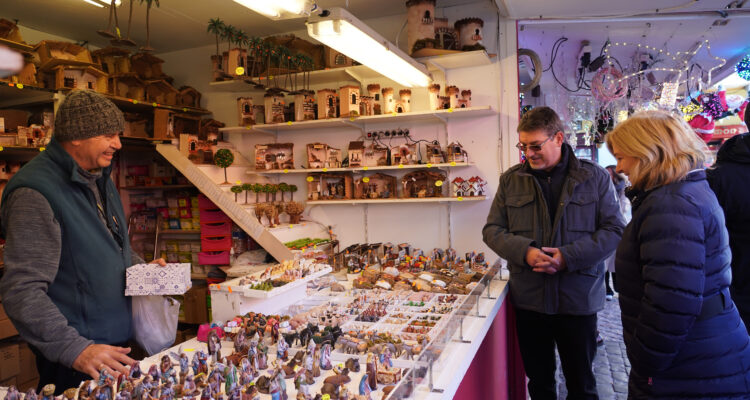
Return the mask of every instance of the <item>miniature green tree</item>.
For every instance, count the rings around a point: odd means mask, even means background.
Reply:
[[[231,192],[235,194],[235,202],[237,202],[238,198],[238,194],[242,192],[243,190],[241,185],[235,185],[230,188]]]
[[[289,201],[293,201],[293,195],[298,189],[299,188],[295,185],[289,185],[289,189],[287,190],[290,192],[291,200]]]
[[[222,39],[227,40],[228,44],[228,51],[231,50],[231,47],[235,40],[235,37],[237,32],[237,28],[236,28],[231,25],[225,25],[222,31],[221,35]]]
[[[271,193],[272,189],[272,185],[270,184],[265,184],[263,187],[263,191],[266,195],[266,202],[269,202],[269,194]]]
[[[278,188],[281,193],[281,202],[284,202],[284,193],[289,191],[289,186],[287,183],[283,182],[282,182],[278,184]]]
[[[260,194],[263,190],[263,185],[258,183],[256,183],[252,185],[252,189],[250,189],[254,192],[256,196],[255,203],[258,203],[259,201],[259,192]]]
[[[214,164],[220,168],[224,168],[224,172],[225,180],[222,184],[228,184],[227,173],[226,169],[233,164],[234,160],[234,156],[230,149],[218,149],[214,155]]]
[[[241,185],[243,191],[245,191],[245,204],[248,204],[248,192],[252,190],[253,185],[249,183],[245,183]]]
[[[219,18],[210,19],[208,25],[207,32],[214,34],[216,39],[216,56],[221,57],[219,46],[219,40],[225,26],[224,22]]]
[[[272,184],[270,188],[270,192],[272,195],[272,202],[276,203],[276,194],[279,190],[279,186],[275,184]]]

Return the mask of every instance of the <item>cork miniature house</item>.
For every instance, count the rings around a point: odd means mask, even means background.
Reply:
[[[339,100],[340,98],[339,111],[340,117],[359,116],[360,90],[360,86],[351,85],[341,86],[339,90]]]
[[[237,97],[238,113],[238,124],[241,126],[246,126],[253,125],[256,123],[254,107],[253,106],[253,99],[250,97]]]
[[[405,3],[407,8],[408,49],[411,52],[416,42],[422,40],[429,39],[433,39],[435,34],[434,23],[436,0],[409,0]]]
[[[255,166],[257,170],[290,169],[294,169],[293,152],[293,143],[271,143],[269,144],[259,144],[255,145]]]
[[[440,109],[440,104],[439,100],[440,92],[440,84],[431,84],[428,88],[428,97],[430,110],[436,110]]]
[[[410,143],[408,144],[402,144],[391,148],[391,165],[397,165],[401,164],[406,165],[413,165],[418,163],[417,144],[415,143]]]
[[[369,96],[360,96],[360,106],[359,115],[366,116],[375,115],[375,101],[373,97]]]
[[[284,116],[284,103],[283,94],[279,91],[269,90],[264,94],[265,122],[266,124],[273,123],[280,123],[285,121]]]
[[[471,90],[462,90],[461,93],[461,99],[459,99],[458,103],[458,107],[461,108],[467,108],[471,107]]]
[[[400,99],[399,102],[402,108],[401,112],[397,109],[397,113],[407,113],[411,111],[411,89],[403,89],[399,91],[399,95]]]
[[[111,75],[126,74],[132,72],[130,57],[130,52],[124,49],[109,46],[92,52],[94,62],[101,65],[101,70]]]
[[[38,81],[42,83],[45,88],[58,90],[65,89],[88,89],[96,91],[100,93],[107,93],[107,74],[100,70],[92,66],[76,65],[61,65],[59,64],[50,68],[45,66],[38,73]]]
[[[447,86],[446,89],[446,96],[449,97],[450,103],[450,108],[454,109],[458,107],[458,104],[460,92],[458,87],[456,86]]]
[[[159,104],[176,105],[179,91],[167,82],[164,80],[149,81],[146,87],[146,100],[149,102],[155,102]]]
[[[345,173],[328,173],[312,174],[307,177],[308,185],[308,200],[314,201],[317,200],[348,200],[353,198],[352,185],[353,179],[351,173],[343,172]]]
[[[373,143],[366,147],[365,148],[363,153],[362,166],[372,167],[377,166],[383,166],[388,165],[388,148],[378,145],[373,142]]]
[[[163,79],[167,80],[170,78],[162,72],[162,68],[163,60],[149,53],[141,52],[142,53],[137,53],[131,56],[131,63],[133,71],[137,73],[140,78],[146,80],[158,80]]]
[[[247,60],[247,50],[239,48],[231,48],[228,54],[227,61],[227,73],[235,77],[243,76],[247,75],[248,71]]]
[[[419,170],[407,174],[401,179],[402,191],[402,198],[409,198],[442,197],[442,187],[447,175],[441,170],[430,171],[426,170]]]
[[[94,62],[89,51],[83,47],[73,43],[58,41],[45,40],[40,42],[35,46],[34,51],[38,58],[38,63],[41,69],[50,70],[58,65],[75,66],[93,66]]]
[[[395,111],[396,104],[394,98],[394,88],[384,88],[381,90],[382,98],[382,110],[383,114],[389,114]]]
[[[344,54],[339,52],[338,51],[327,46],[324,46],[324,58],[325,68],[334,68],[354,66],[353,60]]]
[[[380,173],[377,173],[368,177],[361,177],[354,179],[354,199],[378,199],[397,198],[397,181],[396,177]]]
[[[482,38],[483,20],[479,18],[465,18],[455,22],[454,27],[458,32],[459,40],[459,44],[458,48],[462,51],[483,49],[482,42]]]
[[[359,167],[363,166],[364,148],[364,141],[354,141],[349,143],[348,151],[349,167]]]
[[[426,147],[427,161],[428,163],[437,164],[445,162],[445,156],[443,152],[439,143],[436,141],[431,143],[427,143]]]
[[[322,143],[313,143],[307,145],[308,168],[341,168],[341,150],[334,148]]]
[[[26,44],[23,40],[19,29],[16,23],[10,21],[5,19],[0,18],[0,38],[16,43],[21,44]]]
[[[368,96],[373,99],[373,115],[382,115],[381,94],[381,89],[379,84],[368,84],[367,87]]]
[[[142,80],[134,73],[131,73],[115,75],[110,75],[108,79],[108,85],[107,85],[109,94],[141,101],[146,101],[146,83]]]
[[[318,119],[337,118],[337,100],[336,91],[332,89],[322,89],[317,91],[317,95]]]
[[[213,144],[217,144],[220,133],[219,129],[225,127],[224,123],[214,119],[209,118],[201,120],[200,127],[200,137],[203,138]]]
[[[467,152],[463,148],[463,146],[458,142],[452,142],[447,145],[445,153],[446,153],[446,162],[467,163],[469,162],[468,156]]]
[[[178,106],[200,108],[201,93],[194,88],[190,86],[183,86],[179,88],[179,93],[177,103]]]
[[[434,26],[435,30],[435,47],[446,50],[456,50],[458,43],[458,33],[455,28],[455,27],[450,24],[447,18],[436,18]]]
[[[302,90],[291,93],[294,95],[294,109],[295,121],[306,121],[315,119],[315,92],[310,90]]]

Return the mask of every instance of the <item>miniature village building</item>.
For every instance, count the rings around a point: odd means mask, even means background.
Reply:
[[[170,79],[162,71],[163,60],[149,53],[137,53],[131,56],[131,63],[133,71],[137,73],[140,78],[146,80],[151,80]]]
[[[317,200],[335,200],[352,199],[353,194],[352,189],[353,178],[351,173],[323,173],[319,174],[312,174],[308,176],[308,200],[314,201]]]
[[[363,153],[362,166],[372,167],[377,166],[383,166],[388,165],[388,148],[377,145],[373,142],[373,143],[365,148]]]
[[[44,87],[55,90],[68,89],[88,89],[103,93],[107,93],[107,74],[100,70],[92,66],[73,65],[58,65],[51,68],[45,67],[39,71],[38,81],[42,82]]]
[[[201,93],[194,88],[190,86],[182,86],[179,90],[177,105],[187,107],[200,108]]]
[[[308,168],[341,168],[341,150],[334,148],[322,143],[313,143],[307,145],[308,164]]]
[[[164,104],[173,105],[177,104],[177,97],[180,92],[164,80],[155,80],[149,82],[146,87],[146,100],[149,102],[154,102],[160,104]]]
[[[440,84],[431,84],[428,88],[429,104],[430,110],[437,110],[441,108],[439,100],[440,92]]]
[[[447,86],[446,89],[446,96],[449,97],[450,103],[450,108],[454,109],[458,107],[459,94],[460,94],[459,88],[455,86]]]
[[[340,87],[339,92],[339,100],[340,98],[339,109],[340,117],[347,117],[359,115],[360,91],[360,86],[350,85]]]
[[[411,90],[409,89],[403,89],[399,91],[400,101],[401,104],[403,108],[403,112],[410,112],[411,110]]]
[[[359,167],[363,166],[364,148],[364,141],[354,141],[350,143],[348,149],[349,167]]]
[[[433,171],[421,170],[406,174],[401,180],[403,198],[410,198],[442,197],[442,184],[445,180],[447,175],[443,172],[439,170]]]
[[[482,36],[483,20],[479,18],[465,18],[455,22],[454,27],[458,31],[459,43],[458,49],[466,50],[473,49],[477,44],[481,46]]]
[[[238,113],[238,125],[243,126],[253,125],[256,123],[254,107],[253,106],[253,99],[250,97],[237,97]]]
[[[369,96],[360,96],[360,108],[359,115],[366,116],[375,115],[375,101],[373,97]]]
[[[354,187],[354,199],[380,199],[395,198],[396,196],[397,181],[396,177],[380,173],[377,173],[368,177],[362,177],[355,179],[353,183]]]
[[[39,59],[40,69],[50,70],[57,65],[80,66],[93,66],[94,62],[88,50],[73,43],[57,41],[45,40],[38,43],[34,49],[35,53]]]
[[[325,68],[331,68],[346,67],[354,65],[353,60],[344,54],[339,52],[338,51],[327,46],[324,46],[324,58]]]
[[[247,64],[247,50],[239,48],[234,48],[229,50],[227,61],[227,73],[235,77],[247,75],[248,71]],[[239,68],[243,68],[240,71]]]
[[[146,101],[146,84],[133,72],[127,74],[113,75],[109,76],[107,85],[109,94],[116,96],[142,101]]]
[[[384,88],[381,90],[382,98],[382,113],[386,114],[394,113],[396,105],[393,97],[394,95],[394,88]]]
[[[335,90],[331,89],[322,89],[317,91],[318,119],[337,118],[337,98]]]
[[[259,144],[255,145],[255,166],[257,170],[290,169],[294,169],[293,154],[293,143],[272,143],[270,144]]]
[[[461,93],[461,99],[459,99],[458,104],[459,108],[467,108],[471,107],[471,90],[462,90]]]
[[[301,90],[293,93],[294,95],[294,111],[295,121],[300,121],[315,120],[315,92],[310,90]]]
[[[434,34],[435,36],[435,46],[438,48],[448,50],[455,50],[458,44],[458,34],[455,28],[450,25],[447,18],[436,18],[434,26],[435,30]]]
[[[446,162],[468,163],[468,153],[464,150],[462,145],[458,142],[451,142],[446,148]]]
[[[452,181],[451,185],[452,193],[453,197],[458,197],[465,196],[465,189],[467,189],[463,186],[467,183],[466,182],[462,177],[457,177]]]
[[[110,46],[92,52],[94,62],[100,64],[103,71],[111,75],[124,74],[132,72],[130,58],[130,52],[124,49]]]
[[[264,96],[265,116],[265,123],[279,123],[284,122],[284,106],[283,95],[277,91],[272,91],[268,90]]]
[[[416,41],[426,39],[432,39],[435,34],[434,21],[436,0],[410,0],[406,2],[407,12],[407,22],[408,48],[410,53],[413,48]]]

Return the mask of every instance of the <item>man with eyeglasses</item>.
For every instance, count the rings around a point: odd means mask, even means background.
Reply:
[[[557,399],[555,372],[555,346],[559,354],[570,399],[598,399],[592,364],[597,348],[597,312],[604,308],[604,260],[617,246],[625,224],[620,213],[611,179],[603,168],[587,160],[579,160],[565,141],[562,122],[554,110],[548,107],[537,107],[525,113],[518,126],[519,142],[516,147],[525,154],[526,162],[512,167],[501,176],[498,189],[483,230],[484,242],[508,262],[510,297],[516,312],[516,325],[522,359],[529,380],[528,387],[532,399]]]

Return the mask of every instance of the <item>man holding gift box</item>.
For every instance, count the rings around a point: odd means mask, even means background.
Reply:
[[[97,379],[101,370],[109,374],[127,373],[127,366],[136,362],[127,355],[131,350],[127,345],[133,334],[130,299],[124,296],[125,269],[132,264],[144,262],[131,250],[121,199],[110,176],[112,157],[121,147],[119,135],[124,129],[124,115],[112,102],[94,91],[74,90],[68,95],[57,111],[54,136],[45,150],[25,166],[10,180],[3,193],[0,214],[0,232],[5,239],[5,274],[0,282],[0,292],[6,312],[23,338],[28,341],[36,356],[41,385],[54,383],[59,393],[78,385],[89,376]]]

